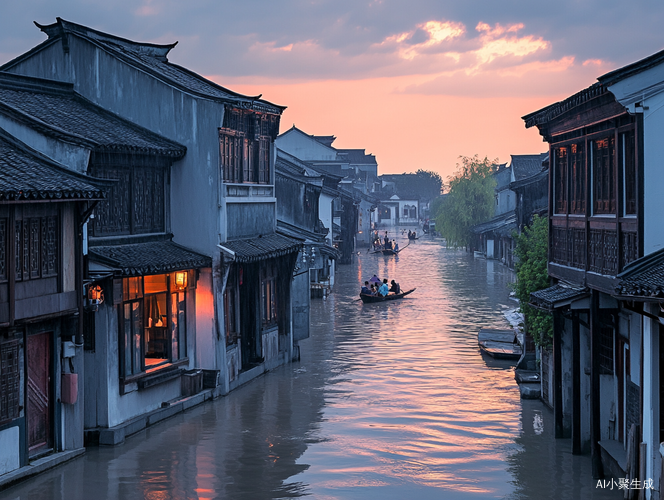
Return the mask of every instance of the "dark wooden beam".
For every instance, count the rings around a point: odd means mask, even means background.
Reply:
[[[592,475],[595,480],[604,477],[601,459],[601,451],[599,443],[601,437],[600,404],[600,361],[599,357],[600,347],[599,297],[599,292],[592,289],[591,294],[590,321],[590,344],[591,366],[591,385],[590,396],[591,402],[590,409],[591,423],[590,427],[591,447],[591,457]]]
[[[572,312],[572,336],[573,340],[572,351],[572,454],[582,454],[581,437],[581,400],[580,373],[581,369],[580,362],[580,321],[578,312]]]
[[[562,377],[562,344],[561,340],[563,323],[563,319],[559,313],[554,311],[553,316],[553,347],[554,369],[554,438],[564,438],[563,412]]]

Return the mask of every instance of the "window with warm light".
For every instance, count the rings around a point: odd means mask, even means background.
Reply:
[[[140,374],[170,363],[184,359],[187,355],[186,309],[187,285],[193,281],[188,278],[192,271],[177,273],[128,278],[123,279],[123,299],[121,311],[121,372],[124,377]]]

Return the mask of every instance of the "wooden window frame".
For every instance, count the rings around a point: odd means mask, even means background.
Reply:
[[[194,287],[194,273],[188,270],[187,288],[177,288],[174,284],[174,278],[175,272],[165,274],[167,282],[166,290],[152,293],[145,293],[144,277],[123,278],[123,300],[120,301],[118,311],[119,316],[120,378],[127,382],[159,369],[183,362],[187,360],[187,344],[188,340],[187,321],[188,314],[187,309],[188,292]],[[146,301],[159,295],[166,295],[166,311],[162,316],[166,318],[166,323],[160,328],[164,328],[167,356],[161,361],[150,366],[146,365],[146,331],[148,327],[146,321]],[[131,334],[132,338],[128,342],[125,324],[125,306],[139,302],[141,311],[141,326],[139,347],[140,353],[135,351],[133,325]],[[135,280],[141,285],[136,297],[127,297],[129,280]],[[178,309],[177,316],[177,327],[175,329],[173,303],[174,297],[176,304],[184,304],[183,322]],[[127,347],[131,350],[130,357],[132,368],[127,372]],[[135,360],[140,359],[140,366],[135,366]]]
[[[569,155],[568,146],[556,146],[554,150],[554,214],[567,214],[568,204],[568,189]]]
[[[616,180],[616,155],[615,130],[610,134],[605,134],[597,138],[589,139],[591,156],[590,162],[592,175],[592,181],[591,185],[592,193],[592,215],[617,215]]]

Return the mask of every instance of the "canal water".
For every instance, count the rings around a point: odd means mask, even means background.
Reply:
[[[513,273],[498,263],[474,258],[466,253],[444,248],[438,240],[422,239],[410,244],[398,257],[385,257],[359,252],[353,264],[339,267],[333,295],[312,301],[311,338],[301,343],[301,361],[278,369],[217,400],[190,410],[127,439],[123,446],[92,448],[81,458],[0,493],[0,498],[73,500],[104,499],[210,499],[257,500],[277,498],[416,500],[435,499],[619,499],[622,492],[597,487],[591,476],[589,456],[571,456],[570,441],[553,439],[553,413],[539,401],[521,401],[510,365],[482,357],[477,347],[476,334],[481,327],[507,327],[502,312],[517,305],[509,298],[508,286],[514,279]],[[369,305],[358,300],[359,285],[374,274],[398,281],[403,289],[418,288],[402,301]]]

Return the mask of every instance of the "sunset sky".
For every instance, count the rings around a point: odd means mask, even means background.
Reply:
[[[132,40],[157,43],[179,42],[169,55],[169,59],[238,92],[262,96],[268,100],[288,107],[282,118],[282,132],[294,125],[310,134],[337,136],[334,147],[363,148],[377,156],[380,173],[398,173],[423,169],[439,171],[444,178],[453,172],[459,156],[475,155],[509,161],[509,155],[538,153],[547,150],[536,130],[525,128],[521,116],[564,98],[592,84],[601,74],[664,49],[664,1],[570,0],[543,2],[528,0],[308,0],[186,0],[24,0],[20,2],[2,2],[0,9],[0,64],[7,61],[45,40],[45,35],[31,23],[51,24],[57,16]]]

